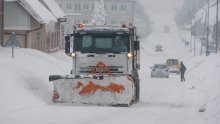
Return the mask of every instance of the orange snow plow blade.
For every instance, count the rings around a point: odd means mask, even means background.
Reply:
[[[81,78],[81,77],[76,78],[71,75],[61,76],[52,75],[51,77],[50,75],[50,81],[53,81],[54,88],[53,97],[53,102],[68,103],[80,103],[87,104],[108,105],[124,105],[128,106],[133,102],[134,98],[134,90],[135,92],[134,83],[132,79],[132,78],[126,75],[124,76],[112,76],[108,75],[99,77],[85,77]]]
[[[107,92],[118,93],[122,93],[124,90],[124,86],[113,83],[109,84],[111,85],[105,86],[101,86],[98,84],[92,83],[94,82],[89,82],[88,85],[84,86],[85,85],[81,82],[77,82],[76,87],[74,88],[78,89],[82,87],[83,87],[81,91],[78,93],[81,95],[88,95],[88,96],[92,95],[98,90],[100,90],[102,92]]]

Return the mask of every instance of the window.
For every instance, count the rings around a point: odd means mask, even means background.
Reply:
[[[101,35],[103,36],[97,35],[84,35],[82,36],[75,36],[74,43],[74,49],[75,51],[79,51],[83,53],[98,53],[102,54],[110,52],[114,53],[118,53],[125,52],[129,51],[129,38],[128,36],[124,36],[108,35]],[[118,48],[122,48],[118,46],[122,44],[124,49],[120,49]]]
[[[167,66],[165,65],[160,64],[156,64],[155,66],[154,64],[154,68],[167,68]]]
[[[78,11],[81,11],[81,5],[82,4],[78,3]]]
[[[126,24],[128,23],[124,20],[120,22],[122,23],[120,24]]]
[[[179,63],[178,60],[172,59],[168,60],[167,59],[167,63],[168,65],[177,64]]]
[[[37,32],[36,36],[35,49],[36,47],[39,51],[40,49],[40,36],[41,38],[40,32]]]
[[[96,48],[112,48],[112,38],[96,38],[95,42],[96,46]]]
[[[105,3],[104,8],[106,11],[107,9],[107,5]]]
[[[41,38],[40,32],[37,32],[37,39],[36,37],[37,42],[40,42],[40,38]]]
[[[72,4],[71,3],[67,3],[66,6],[66,10],[71,10],[72,8]]]
[[[62,3],[59,4],[60,8],[62,8]]]
[[[112,20],[111,23],[111,25],[116,25],[117,24],[116,20]]]
[[[92,10],[94,10],[94,4],[92,4]]]
[[[74,22],[74,24],[79,24],[80,22],[80,20],[79,19],[75,19]]]
[[[116,20],[112,21],[115,23],[112,24],[116,25],[117,24]]]
[[[81,10],[81,4],[79,3],[75,3],[75,12],[80,12]]]
[[[89,4],[84,4],[83,10],[84,9],[85,10],[89,10]]]
[[[22,8],[20,6],[17,2],[7,2],[6,1],[5,6],[12,6],[10,7],[5,7],[4,10],[5,8],[4,15],[5,15],[4,18],[4,25],[5,29],[14,30],[18,30],[16,29],[23,30],[30,30],[31,28],[31,17],[29,13],[28,13]]]
[[[117,4],[116,6],[115,4],[111,6],[111,10],[114,11],[118,10],[117,9]]]
[[[121,7],[121,11],[126,11],[126,5],[122,4]]]
[[[82,40],[83,42],[82,41],[82,46],[83,48],[87,48],[91,46],[92,44],[92,37],[90,36],[84,36]]]
[[[88,24],[88,20],[84,19],[86,20],[83,20],[83,24]]]

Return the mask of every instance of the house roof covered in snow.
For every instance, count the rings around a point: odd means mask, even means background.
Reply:
[[[48,22],[52,21],[56,22],[57,20],[57,18],[44,6],[43,5],[39,0],[18,0],[20,1],[16,1],[27,10],[38,22],[43,24],[44,23],[50,23]]]
[[[60,7],[56,2],[55,0],[42,0],[46,5],[46,6],[56,18],[64,18],[66,16],[62,9]]]

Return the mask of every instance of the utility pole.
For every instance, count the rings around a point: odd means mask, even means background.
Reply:
[[[192,28],[192,24],[191,27],[190,32],[191,30],[190,35],[190,54],[192,51],[192,37],[193,33]]]
[[[1,41],[0,45],[3,46],[3,36],[4,32],[3,34],[4,30],[4,0],[0,0],[0,43]]]
[[[194,38],[194,58],[196,55],[196,32],[197,24],[195,24],[195,30],[194,28],[195,33]]]
[[[215,51],[217,55],[218,47],[218,0],[217,1],[216,9],[217,7],[216,16],[216,38],[215,36],[216,40],[216,46]]]
[[[206,42],[205,37],[205,32],[207,28],[206,29],[207,25],[207,10],[205,8],[201,8],[204,10],[205,14],[205,21],[203,30],[202,37],[201,48],[200,55],[202,55],[204,43]]]
[[[207,15],[207,37],[206,50],[206,56],[208,56],[210,51],[208,50],[209,48],[209,0],[208,1],[208,5],[207,12],[208,10]]]

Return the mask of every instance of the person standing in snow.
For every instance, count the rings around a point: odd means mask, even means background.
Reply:
[[[179,71],[180,73],[181,81],[185,81],[185,77],[184,76],[186,69],[185,64],[184,66],[183,62],[180,62],[180,67]]]

